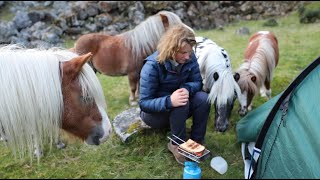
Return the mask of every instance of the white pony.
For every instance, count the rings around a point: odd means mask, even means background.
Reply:
[[[239,86],[236,81],[239,79],[239,76],[233,76],[233,73],[230,59],[228,54],[226,50],[218,45],[210,39],[202,37],[196,37],[197,45],[194,50],[199,64],[201,74],[203,81],[203,90],[209,93],[208,101],[215,106],[215,129],[221,132],[227,131],[228,123],[228,119],[230,115],[233,108],[234,101],[241,92]]]

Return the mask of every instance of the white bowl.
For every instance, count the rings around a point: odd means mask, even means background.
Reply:
[[[226,161],[220,156],[219,156],[212,158],[212,159],[210,163],[210,166],[219,173],[222,174],[223,174],[227,171],[228,167],[228,165]]]

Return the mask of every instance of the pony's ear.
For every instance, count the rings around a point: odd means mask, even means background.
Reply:
[[[169,21],[166,15],[160,13],[159,15],[160,15],[162,22],[165,30],[166,32],[169,26]]]
[[[217,81],[219,77],[219,75],[216,71],[213,75],[214,80]]]
[[[89,53],[79,56],[78,56],[74,58],[69,61],[64,62],[63,65],[63,73],[69,73],[72,78],[72,79],[78,76],[78,75],[81,70],[83,65],[91,58],[92,54],[90,51]]]
[[[75,70],[77,71],[75,72],[80,72],[82,68],[83,65],[92,57],[92,53],[90,51],[89,53],[82,55],[72,59],[71,61],[73,62]]]
[[[236,72],[234,75],[234,78],[237,83],[240,78],[240,74]]]
[[[256,76],[252,76],[251,79],[255,84],[256,81]]]

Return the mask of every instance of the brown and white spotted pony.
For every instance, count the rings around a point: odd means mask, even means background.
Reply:
[[[239,108],[239,115],[244,116],[247,112],[247,111],[252,109],[252,101],[255,95],[257,95],[260,89],[261,96],[266,96],[269,100],[271,97],[271,82],[273,78],[274,70],[278,64],[279,56],[279,52],[278,41],[276,37],[272,32],[266,31],[259,31],[250,37],[248,46],[245,50],[244,55],[244,62],[235,73],[240,75],[240,79],[238,81],[241,91],[240,99],[246,103]]]
[[[197,45],[195,49],[195,53],[198,60],[200,70],[203,81],[203,90],[209,93],[208,100],[215,108],[215,130],[222,132],[226,131],[228,127],[229,123],[229,119],[231,112],[233,108],[234,102],[237,97],[237,95],[241,93],[240,89],[236,81],[239,79],[239,76],[233,76],[231,60],[226,50],[218,45],[210,39],[202,37],[196,37]]]
[[[1,137],[5,137],[6,144],[15,154],[19,154],[21,158],[28,152],[33,156],[34,147],[42,149],[47,145],[51,146],[58,141],[60,130],[62,129],[78,137],[91,145],[98,145],[107,140],[112,131],[112,127],[106,112],[106,103],[100,82],[91,67],[86,63],[92,55],[90,53],[80,56],[70,51],[54,48],[46,50],[38,49],[25,49],[16,45],[8,45],[0,48],[0,133]]]
[[[156,14],[148,18],[133,29],[117,35],[110,35],[97,33],[93,33],[80,36],[75,43],[73,50],[79,54],[84,54],[90,52],[93,54],[91,62],[95,71],[99,71],[103,74],[111,76],[121,76],[128,75],[129,84],[131,89],[130,93],[129,102],[131,106],[137,105],[139,93],[139,83],[140,73],[144,59],[155,51],[158,42],[160,38],[169,27],[178,24],[183,24],[180,18],[174,13],[167,11],[161,11]]]

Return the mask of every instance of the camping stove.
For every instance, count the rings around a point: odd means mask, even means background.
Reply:
[[[182,155],[188,159],[189,159],[198,163],[200,163],[200,161],[202,161],[210,157],[211,156],[211,152],[207,149],[205,147],[205,149],[202,155],[200,156],[198,156],[187,151],[181,148],[180,149],[180,144],[178,143],[170,137],[168,135],[168,139],[175,143],[177,146],[178,144],[178,153]],[[173,136],[178,139],[184,143],[185,141],[174,135]]]

